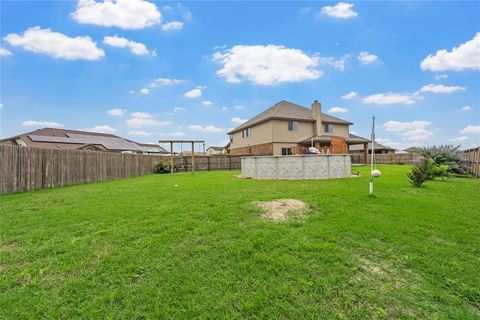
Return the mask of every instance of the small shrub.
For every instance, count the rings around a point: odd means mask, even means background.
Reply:
[[[413,167],[411,171],[407,173],[410,182],[413,186],[418,188],[422,186],[424,182],[428,180],[428,175],[426,170],[424,169],[427,167],[419,165]]]
[[[172,171],[172,170],[170,162],[166,161],[161,161],[157,163],[154,168],[154,172],[158,174],[169,173],[171,173]],[[175,162],[173,165],[173,172],[174,172],[176,172],[177,168]]]
[[[450,169],[448,165],[438,165],[440,166],[435,166],[435,173],[434,171],[435,177],[439,177],[443,180],[447,179],[447,181],[450,177],[450,174],[449,169]]]

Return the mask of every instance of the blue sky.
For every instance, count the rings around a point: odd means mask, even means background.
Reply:
[[[56,126],[71,129],[90,129],[114,133],[140,142],[154,142],[160,139],[205,139],[209,145],[225,144],[228,139],[226,131],[283,99],[308,107],[315,98],[322,102],[322,111],[353,122],[352,132],[365,137],[369,135],[372,114],[377,118],[377,136],[381,142],[399,148],[415,145],[458,144],[468,147],[480,144],[480,33],[480,2],[177,2],[149,2],[141,0],[122,0],[105,3],[93,0],[73,1],[1,1],[1,138],[47,126]]]

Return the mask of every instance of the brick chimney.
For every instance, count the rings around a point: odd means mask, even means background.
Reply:
[[[312,115],[313,117],[316,121],[314,124],[314,135],[322,135],[323,131],[322,129],[321,112],[321,104],[317,101],[319,100],[314,100],[314,101],[311,106],[312,111]]]

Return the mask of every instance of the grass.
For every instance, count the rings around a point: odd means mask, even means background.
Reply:
[[[360,167],[361,178],[313,181],[261,181],[236,179],[233,172],[208,172],[195,174],[153,175],[121,180],[0,196],[0,319],[42,318],[99,318],[122,319],[155,318],[188,319],[196,318],[349,319],[383,318],[480,319],[480,181],[466,178],[428,182],[423,189],[410,187],[405,174],[409,166],[379,166],[383,176],[375,180],[375,197],[368,197],[368,167]],[[304,219],[280,223],[262,220],[260,211],[251,202],[292,197],[304,201],[312,208]]]

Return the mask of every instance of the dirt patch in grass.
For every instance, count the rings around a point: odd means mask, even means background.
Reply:
[[[302,201],[294,199],[278,199],[278,200],[254,202],[255,205],[262,209],[265,212],[262,216],[263,219],[278,222],[286,221],[302,217],[308,210],[308,205]]]

